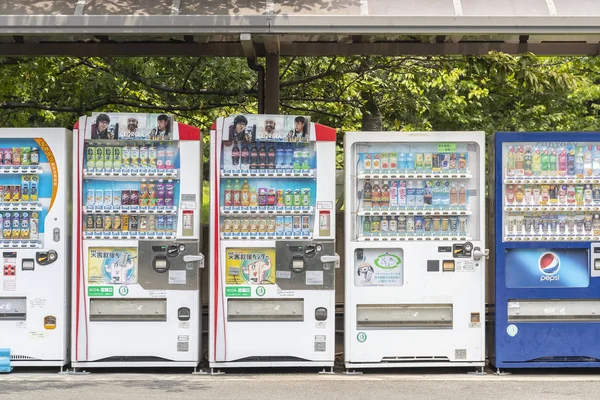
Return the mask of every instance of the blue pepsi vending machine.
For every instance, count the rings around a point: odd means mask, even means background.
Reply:
[[[539,132],[535,133],[496,133],[490,140],[490,167],[496,169],[488,174],[496,180],[489,185],[490,197],[495,203],[494,212],[489,212],[490,226],[495,228],[495,248],[492,255],[494,272],[490,277],[495,279],[494,288],[495,316],[489,325],[489,361],[497,368],[533,368],[600,367],[600,250],[600,133]]]

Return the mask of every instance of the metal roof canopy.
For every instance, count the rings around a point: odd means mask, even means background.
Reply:
[[[600,0],[287,0],[14,0],[3,0],[0,5],[0,55],[21,56],[63,55],[68,56],[228,56],[237,57],[273,54],[289,56],[362,55],[426,55],[485,54],[492,49],[512,53],[532,52],[542,55],[598,55],[600,51]]]

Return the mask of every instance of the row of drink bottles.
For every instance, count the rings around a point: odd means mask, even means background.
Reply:
[[[582,178],[587,177],[600,177],[600,146],[553,143],[545,144],[541,143],[534,146],[509,146],[506,156],[506,175],[510,177],[513,176],[566,176]]]
[[[113,215],[99,214],[88,214],[85,218],[85,231],[97,233],[105,235],[136,235],[142,233],[146,234],[153,233],[172,233],[176,227],[176,217],[169,215],[137,215],[117,214]]]
[[[36,175],[21,175],[21,185],[0,185],[0,199],[4,202],[34,202],[38,200],[39,177]]]
[[[507,216],[506,220],[505,231],[508,236],[518,236],[529,235],[533,236],[546,235],[566,236],[583,235],[600,235],[600,215],[596,214],[567,214],[529,214],[525,215],[512,213]]]
[[[0,226],[2,226],[2,230],[0,233],[0,239],[7,240],[37,240],[39,235],[39,212],[2,212],[0,215]]]
[[[223,236],[232,238],[237,237],[298,236],[311,236],[311,216],[294,216],[282,216],[253,218],[239,217],[224,218],[221,228]]]
[[[544,206],[548,205],[565,206],[563,205],[573,206],[596,205],[600,205],[600,185],[596,184],[577,185],[571,184],[566,185],[552,184],[547,185],[506,185],[506,205],[512,205],[535,206],[540,205]]]
[[[120,146],[109,146],[101,144],[88,144],[86,148],[86,169],[91,170],[116,171],[136,171],[159,170],[173,170],[175,166],[175,160],[177,155],[178,149],[177,145],[173,143],[165,144],[161,142],[156,146],[153,144],[135,144]]]
[[[359,153],[359,165],[358,170],[364,173],[454,173],[458,172],[462,173],[466,173],[468,168],[468,153],[448,153],[412,152],[406,153],[402,152],[382,153],[379,152],[375,153]]]
[[[235,180],[232,184],[231,180],[227,180],[225,184],[224,199],[223,205],[226,207],[239,208],[255,208],[259,209],[270,208],[301,208],[305,209],[310,207],[310,196],[311,192],[310,188],[281,189],[258,187],[253,186],[245,179],[242,185],[239,180]]]
[[[468,197],[468,191],[464,184],[455,182],[436,180],[382,181],[381,185],[375,180],[372,185],[370,180],[366,179],[362,192],[362,202],[364,210],[377,209],[418,209],[430,207],[449,208],[454,208],[463,209],[467,207]]]
[[[138,208],[169,208],[174,207],[174,196],[175,186],[173,181],[169,180],[165,183],[162,179],[157,182],[150,182],[142,181],[139,185],[139,189],[100,189],[88,188],[86,194],[86,208],[97,210],[112,210]],[[131,182],[126,185],[131,186]]]
[[[455,217],[451,216],[447,217],[411,216],[378,216],[368,217],[362,217],[362,236],[380,236],[384,237],[389,236],[452,236],[457,235],[466,236],[468,217],[464,216]]]
[[[26,166],[31,165],[39,165],[39,149],[36,147],[15,147],[13,148],[0,148],[0,165],[9,166],[17,166],[22,165]]]
[[[311,162],[311,154],[309,146],[305,144],[271,143],[260,142],[254,143],[243,142],[239,144],[235,141],[230,149],[224,146],[223,163],[223,171],[229,173],[234,173],[244,171],[260,170],[283,171],[290,171],[309,170]]]

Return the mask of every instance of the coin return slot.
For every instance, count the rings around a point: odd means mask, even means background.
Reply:
[[[35,267],[35,263],[33,259],[23,259],[22,262],[22,270],[25,271],[33,271]]]
[[[454,272],[455,270],[455,262],[452,260],[444,260],[443,263],[443,271],[446,272]]]

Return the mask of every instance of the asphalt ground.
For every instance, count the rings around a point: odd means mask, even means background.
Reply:
[[[499,376],[488,370],[486,375],[471,375],[469,369],[367,370],[361,375],[345,375],[341,369],[333,375],[318,374],[318,370],[251,370],[229,370],[223,375],[193,375],[189,369],[163,370],[153,370],[97,369],[86,375],[71,375],[59,374],[54,370],[17,369],[11,373],[0,375],[0,400],[88,400],[92,399],[113,400],[181,400],[194,399],[279,400],[283,399],[336,400],[358,399],[362,400],[403,399],[417,400],[424,399],[542,399],[546,400],[563,399],[595,399],[600,397],[600,370],[514,370],[511,375]]]

